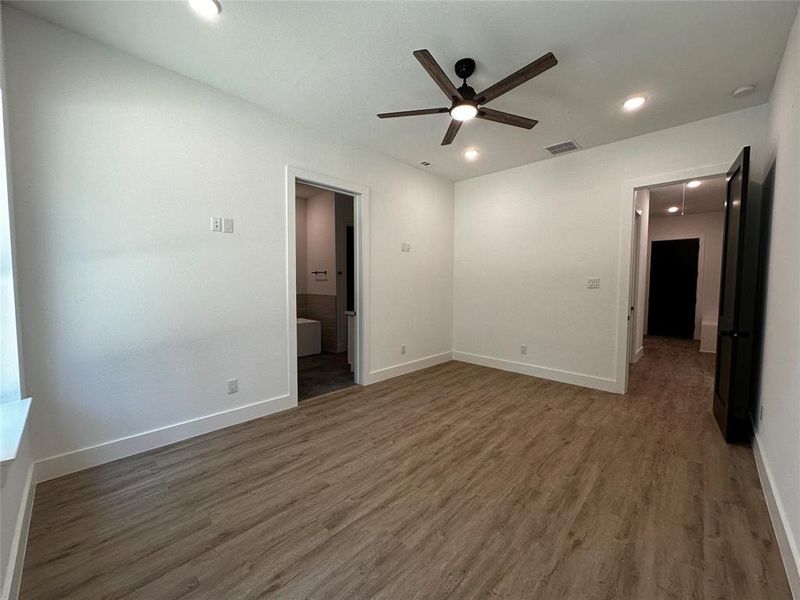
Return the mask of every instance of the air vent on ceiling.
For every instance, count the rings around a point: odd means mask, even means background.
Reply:
[[[424,161],[419,161],[417,164],[422,167],[429,167],[433,165],[431,162],[423,160]]]
[[[557,155],[568,152],[580,149],[580,148],[574,140],[570,140],[563,142],[544,147],[548,151],[553,155]]]

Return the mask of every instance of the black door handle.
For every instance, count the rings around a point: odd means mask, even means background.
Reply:
[[[750,338],[750,333],[745,331],[741,331],[741,332],[733,330],[723,330],[718,334],[722,337],[727,337],[729,336],[733,338]]]

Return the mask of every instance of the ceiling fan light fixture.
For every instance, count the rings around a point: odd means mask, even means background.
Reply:
[[[194,11],[202,17],[209,20],[217,17],[221,12],[221,3],[217,0],[188,0],[189,4]]]
[[[450,116],[454,119],[460,121],[467,121],[476,117],[478,113],[477,107],[474,103],[468,102],[461,102],[450,108]]]
[[[463,154],[466,160],[473,161],[477,159],[480,153],[477,149],[471,148],[473,149],[467,149]]]

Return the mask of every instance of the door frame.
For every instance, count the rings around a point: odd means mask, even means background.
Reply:
[[[627,358],[629,363],[635,363],[640,356],[637,356],[637,348],[635,347],[636,337],[636,325],[638,318],[639,309],[638,302],[638,294],[639,288],[638,284],[641,265],[641,258],[640,254],[643,211],[634,207],[633,241],[632,246],[631,267],[629,291],[629,306],[631,307],[628,316],[627,334],[628,336],[628,354]]]
[[[298,402],[297,360],[296,253],[296,183],[300,182],[324,189],[352,196],[354,200],[355,272],[355,291],[354,306],[356,315],[354,349],[354,380],[357,385],[366,385],[369,371],[369,353],[370,343],[369,318],[369,190],[367,186],[351,182],[293,165],[285,165],[285,211],[287,230],[286,242],[287,294],[287,320],[286,324],[289,391],[290,399],[295,406]]]
[[[689,179],[698,179],[716,177],[727,174],[730,164],[720,163],[693,167],[681,170],[660,173],[624,180],[621,186],[622,209],[620,219],[619,262],[618,266],[619,284],[617,292],[617,348],[615,376],[616,382],[614,391],[623,394],[627,393],[629,369],[628,355],[630,355],[628,329],[628,320],[630,291],[634,236],[635,194],[637,190]]]

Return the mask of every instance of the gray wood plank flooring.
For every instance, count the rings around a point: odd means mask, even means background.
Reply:
[[[653,339],[632,371],[629,395],[615,395],[462,363],[452,362],[364,388],[354,388],[303,403],[299,408],[40,484],[37,489],[21,591],[22,599],[151,599],[351,598],[734,599],[789,599],[789,591],[750,448],[725,445],[711,416],[712,357],[699,354],[694,344]]]

